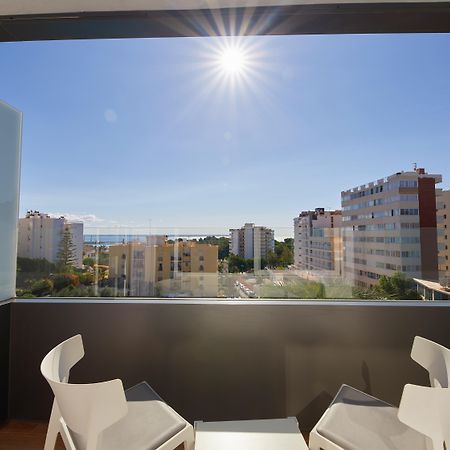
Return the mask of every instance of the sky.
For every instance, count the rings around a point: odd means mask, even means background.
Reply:
[[[235,38],[186,38],[0,43],[0,98],[24,113],[20,216],[30,209],[84,220],[87,231],[109,232],[120,229],[186,233],[193,229],[213,234],[251,222],[277,229],[277,234],[293,235],[292,219],[301,211],[321,207],[339,209],[341,191],[405,170],[411,170],[414,162],[431,173],[443,174],[442,188],[450,188],[450,35],[419,35],[287,36]],[[225,48],[239,49],[244,68],[232,73],[220,61]]]

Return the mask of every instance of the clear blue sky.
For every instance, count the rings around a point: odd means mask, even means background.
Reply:
[[[220,39],[193,38],[19,43],[0,43],[0,98],[24,112],[21,215],[28,209],[93,217],[90,225],[107,226],[114,224],[153,227],[198,227],[213,231],[239,226],[248,221],[272,227],[286,227],[291,235],[292,219],[301,210],[319,207],[340,208],[340,191],[411,167],[414,162],[433,173],[443,173],[443,187],[450,187],[450,35],[376,35],[372,36],[304,36],[247,38],[240,44],[248,49],[248,71],[231,82],[223,79],[215,61]]]

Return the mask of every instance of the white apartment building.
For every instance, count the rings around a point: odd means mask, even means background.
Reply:
[[[230,229],[230,253],[241,256],[246,259],[250,259],[261,260],[261,258],[265,258],[269,252],[273,252],[275,247],[274,234],[273,230],[263,226],[255,226],[254,223],[246,223],[243,228],[235,229]]]
[[[336,276],[342,276],[342,239],[341,230],[342,218],[341,211],[327,211],[323,208],[317,208],[313,211],[304,211],[300,213],[298,217],[294,218],[294,264],[297,269],[301,270],[325,272],[326,274]]]
[[[439,278],[442,284],[449,286],[450,284],[450,190],[444,190],[446,191],[441,191],[438,197],[438,234],[439,256]]]
[[[438,249],[437,245],[436,184],[442,181],[441,175],[427,174],[423,168],[407,172],[400,172],[383,179],[345,191],[341,193],[344,246],[344,267],[345,277],[356,286],[364,287],[375,284],[382,275],[391,276],[396,272],[405,273],[408,277],[429,280],[438,280]]]
[[[62,236],[65,229],[70,230],[75,254],[75,266],[81,269],[83,256],[83,223],[79,222],[69,222],[63,217],[55,218],[51,217],[47,214],[36,211],[29,211],[24,218],[20,218],[18,225],[18,256],[33,259],[44,259],[56,264]]]

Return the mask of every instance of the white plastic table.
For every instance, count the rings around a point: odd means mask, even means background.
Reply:
[[[298,423],[295,417],[290,417],[283,419],[257,420],[214,422],[195,422],[194,426],[195,432],[195,450],[308,450],[308,447],[299,430]]]

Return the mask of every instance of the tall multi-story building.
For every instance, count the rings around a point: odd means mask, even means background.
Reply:
[[[45,259],[53,263],[58,262],[58,254],[63,234],[66,229],[70,230],[75,258],[74,265],[79,268],[82,266],[83,252],[83,222],[70,222],[64,217],[55,218],[38,211],[28,211],[25,218],[19,218],[18,229],[18,256],[33,259]]]
[[[118,289],[123,289],[126,295],[135,296],[194,297],[218,297],[218,245],[200,244],[194,241],[179,241],[172,243],[167,242],[157,244],[147,244],[140,242],[133,242],[110,246],[109,251],[110,264],[109,277]]]
[[[342,258],[341,211],[327,211],[323,208],[317,208],[313,211],[304,211],[300,213],[298,217],[294,218],[294,264],[297,269],[302,270],[327,272],[336,276],[342,276]]]
[[[341,193],[344,246],[344,269],[346,278],[357,286],[363,287],[375,284],[382,275],[390,276],[396,272],[406,273],[407,277],[434,280],[438,280],[437,218],[436,213],[436,184],[442,181],[441,175],[427,174],[423,168],[408,172],[400,172],[383,179],[345,191]]]
[[[441,282],[446,285],[450,285],[450,190],[441,191],[441,192],[438,198],[438,225],[439,265],[439,277]]]
[[[261,258],[265,258],[269,252],[273,252],[275,247],[274,234],[273,230],[263,226],[256,226],[252,223],[246,223],[241,229],[230,229],[230,253],[240,256],[246,259],[250,259],[261,260]]]

